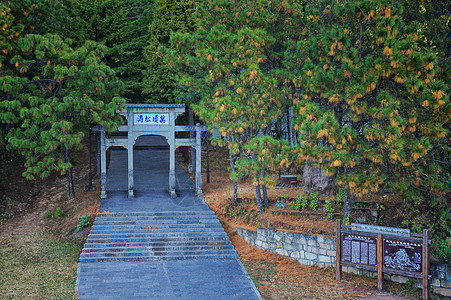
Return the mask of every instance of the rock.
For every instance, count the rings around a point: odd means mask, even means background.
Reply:
[[[334,193],[336,189],[336,185],[332,176],[328,176],[323,173],[320,167],[316,166],[306,163],[303,173],[304,188],[305,192],[318,191],[320,196],[326,196]]]

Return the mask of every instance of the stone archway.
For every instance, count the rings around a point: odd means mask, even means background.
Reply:
[[[177,116],[185,112],[185,104],[125,104],[124,109],[117,112],[126,118],[128,124],[119,127],[118,131],[127,133],[126,138],[107,138],[103,127],[97,128],[100,132],[101,158],[101,175],[102,187],[101,198],[107,198],[106,183],[106,150],[110,147],[124,147],[128,153],[128,198],[134,198],[134,187],[133,166],[134,160],[133,147],[138,137],[145,135],[160,135],[166,138],[169,148],[169,181],[168,188],[170,196],[173,198],[177,197],[175,189],[176,185],[175,174],[175,150],[180,146],[189,146],[195,148],[196,156],[196,167],[195,188],[196,192],[200,197],[202,193],[201,162],[201,132],[208,129],[204,126],[176,126],[175,123]],[[187,131],[196,132],[196,138],[175,138],[175,132]]]

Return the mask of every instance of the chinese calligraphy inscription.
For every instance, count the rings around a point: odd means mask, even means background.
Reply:
[[[134,117],[134,124],[137,125],[169,125],[169,115],[167,114],[135,114]]]

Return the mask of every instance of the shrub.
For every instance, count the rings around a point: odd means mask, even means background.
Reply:
[[[83,229],[89,225],[90,221],[90,215],[88,214],[80,216],[79,216],[78,220],[77,231],[79,232],[83,230]]]

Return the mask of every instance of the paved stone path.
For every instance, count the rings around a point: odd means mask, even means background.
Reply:
[[[127,199],[127,152],[123,150],[112,150],[107,177],[108,198],[102,200],[100,211],[96,218],[80,258],[77,277],[77,289],[80,299],[262,299],[237,256],[236,252],[216,217],[201,198],[196,198],[192,190],[194,184],[180,166],[176,166],[177,181],[176,190],[179,196],[173,200],[167,194],[169,161],[169,149],[165,150],[166,141],[160,137],[140,137],[135,145],[140,150],[135,150],[135,199]]]

